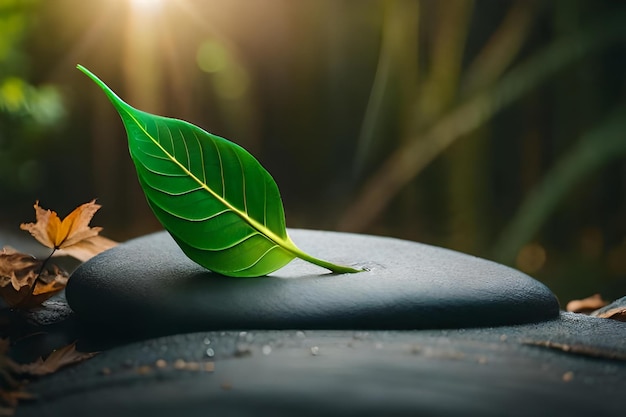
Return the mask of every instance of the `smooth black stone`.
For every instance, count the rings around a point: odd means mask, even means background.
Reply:
[[[267,277],[251,278],[229,278],[209,272],[187,258],[167,233],[161,232],[132,240],[103,253],[79,267],[69,281],[66,292],[68,303],[80,319],[136,334],[161,335],[215,329],[411,329],[473,327],[534,322],[557,317],[559,309],[557,299],[544,285],[516,270],[488,261],[449,250],[397,239],[344,233],[298,230],[290,230],[293,240],[306,252],[332,262],[367,266],[370,270],[362,273],[334,275],[317,266],[297,260]]]
[[[88,415],[92,417],[109,416],[245,416],[260,415],[283,416],[524,416],[623,416],[623,389],[626,384],[626,327],[624,323],[564,312],[559,319],[534,324],[472,329],[403,331],[287,331],[209,332],[178,335],[149,340],[109,350],[75,367],[61,371],[27,386],[38,401],[19,405],[16,417]],[[213,363],[214,371],[204,371],[206,363]]]

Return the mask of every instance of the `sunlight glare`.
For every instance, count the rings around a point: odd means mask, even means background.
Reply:
[[[165,0],[130,0],[131,5],[134,10],[138,12],[147,12],[154,13],[161,9]]]

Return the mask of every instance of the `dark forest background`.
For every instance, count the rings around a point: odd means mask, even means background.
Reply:
[[[62,214],[95,197],[103,206],[93,223],[105,227],[105,236],[122,241],[160,228],[143,199],[127,150],[124,128],[105,95],[74,67],[78,62],[93,71],[130,104],[149,112],[185,119],[247,148],[271,172],[281,189],[289,227],[338,230],[393,236],[446,247],[509,264],[545,282],[563,302],[599,292],[609,300],[626,294],[626,3],[608,0],[502,1],[472,0],[260,0],[0,0],[0,228],[19,234],[18,223],[32,220],[34,200]]]

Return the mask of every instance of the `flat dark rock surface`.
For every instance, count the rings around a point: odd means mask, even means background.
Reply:
[[[17,410],[16,417],[67,416],[117,417],[136,416],[166,417],[173,416],[347,416],[620,416],[624,410],[623,390],[626,385],[626,323],[568,313],[564,313],[557,319],[525,325],[449,330],[389,331],[254,330],[201,332],[156,338],[108,350],[92,359],[28,385],[26,389],[37,397],[37,401],[21,404]]]
[[[559,313],[557,300],[546,287],[522,273],[494,263],[447,250],[400,240],[358,235],[294,230],[291,237],[306,251],[331,261],[367,266],[371,271],[357,274],[335,275],[299,260],[265,278],[225,278],[205,270],[186,258],[166,233],[159,233],[132,240],[89,261],[72,274],[66,295],[74,313],[69,310],[61,293],[24,319],[40,330],[20,339],[11,352],[27,363],[40,354],[78,340],[78,351],[103,351],[96,357],[26,384],[25,389],[35,398],[16,407],[16,417],[66,416],[117,417],[144,416],[342,416],[486,416],[573,415],[614,416],[623,414],[623,388],[626,384],[626,323],[571,313]]]
[[[131,240],[94,258],[77,269],[70,279],[66,292],[68,303],[79,319],[114,330],[146,335],[160,335],[216,329],[409,329],[474,327],[535,322],[556,317],[559,309],[557,299],[544,285],[516,270],[488,261],[449,250],[397,239],[352,234],[291,229],[290,234],[298,246],[315,256],[332,262],[367,267],[370,271],[354,274],[334,275],[317,266],[297,260],[267,277],[251,278],[227,278],[208,271],[187,258],[168,234],[162,232]]]

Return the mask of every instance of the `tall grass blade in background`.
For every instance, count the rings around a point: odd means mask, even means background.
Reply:
[[[404,120],[411,103],[417,93],[416,88],[419,74],[417,56],[419,41],[419,16],[420,2],[386,1],[384,5],[377,65],[359,135],[352,167],[353,180],[359,180],[375,159],[377,153],[388,141],[389,137],[386,127],[389,118]]]
[[[597,127],[583,135],[571,151],[563,156],[546,176],[544,180],[532,191],[502,234],[494,247],[494,258],[501,262],[513,264],[520,248],[532,239],[566,195],[577,184],[588,177],[595,171],[613,161],[626,155],[626,109],[620,108]]]
[[[458,139],[482,126],[495,115],[515,102],[559,71],[587,54],[598,51],[617,39],[626,35],[626,27],[623,23],[626,17],[626,10],[622,8],[600,19],[598,23],[582,29],[578,32],[557,40],[535,54],[525,62],[514,67],[500,79],[480,89],[451,109],[445,112],[420,133],[393,151],[382,163],[379,169],[366,180],[352,203],[347,207],[338,223],[338,229],[349,231],[362,231],[372,224],[386,209],[394,197],[408,184],[429,164]]]

